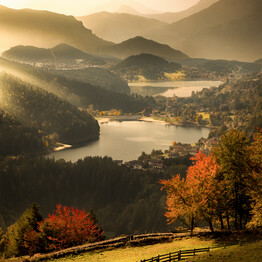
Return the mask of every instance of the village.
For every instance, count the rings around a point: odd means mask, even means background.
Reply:
[[[124,165],[128,167],[133,169],[145,171],[149,171],[155,173],[164,173],[167,167],[165,163],[167,159],[177,159],[183,157],[193,157],[196,153],[200,151],[205,154],[210,155],[212,147],[214,147],[218,141],[218,137],[213,137],[211,138],[202,138],[195,144],[184,144],[173,141],[169,149],[164,151],[160,150],[154,150],[149,154],[142,152],[141,156],[136,160],[125,162],[121,160],[115,160],[114,162],[119,165]]]

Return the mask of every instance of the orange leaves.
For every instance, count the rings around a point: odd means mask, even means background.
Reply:
[[[42,228],[43,231],[48,232],[48,239],[52,242],[54,249],[60,249],[65,248],[71,246],[79,245],[86,242],[93,242],[99,239],[103,233],[100,228],[96,225],[89,213],[84,210],[80,210],[73,207],[72,208],[58,204],[54,214],[50,215],[44,222],[44,226]]]
[[[193,165],[188,170],[186,179],[181,179],[179,174],[173,177],[169,180],[164,180],[160,181],[167,193],[167,209],[166,216],[169,222],[175,222],[180,216],[188,220],[192,219],[192,217],[197,218],[204,217],[210,221],[214,215],[215,211],[215,206],[218,202],[216,198],[219,189],[217,177],[220,168],[216,161],[215,157],[213,155],[207,156],[201,152],[199,152],[190,160],[193,160]]]

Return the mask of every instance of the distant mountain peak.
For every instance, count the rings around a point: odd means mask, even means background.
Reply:
[[[122,43],[107,47],[106,47],[102,50],[107,54],[123,59],[129,56],[135,55],[139,55],[142,53],[150,54],[156,56],[160,56],[158,57],[176,60],[183,60],[188,58],[188,56],[180,51],[178,50],[173,49],[169,46],[165,44],[162,44],[146,38],[140,36],[136,36],[136,37],[128,39],[128,40],[122,42]]]
[[[125,13],[135,15],[140,15],[140,12],[139,12],[135,9],[127,5],[123,5],[115,12],[118,13]]]
[[[116,12],[116,10],[118,10],[122,8],[122,6],[130,8],[141,14],[147,14],[158,13],[157,11],[152,9],[146,5],[144,5],[133,0],[111,0],[100,6],[94,9],[92,13],[96,13],[101,11]]]

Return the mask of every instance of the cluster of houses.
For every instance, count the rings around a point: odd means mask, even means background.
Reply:
[[[218,141],[218,138],[214,137],[215,138],[201,138],[197,143],[192,145],[190,144],[184,144],[173,142],[169,149],[162,155],[158,155],[153,157],[148,154],[148,157],[142,160],[133,160],[125,163],[121,160],[115,160],[115,163],[119,165],[124,165],[130,168],[138,170],[149,171],[156,173],[160,173],[165,171],[166,167],[164,163],[164,160],[169,158],[174,159],[181,157],[191,156],[195,155],[199,151],[200,151],[206,154],[210,154],[212,147],[214,147]]]

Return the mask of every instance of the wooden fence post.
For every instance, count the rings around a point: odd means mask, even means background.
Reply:
[[[157,261],[160,262],[160,255],[158,255]]]
[[[171,262],[171,251],[169,254],[169,262]]]
[[[178,260],[181,260],[181,251],[182,250],[178,251]]]
[[[194,250],[194,257],[196,255],[195,251],[195,247]]]

